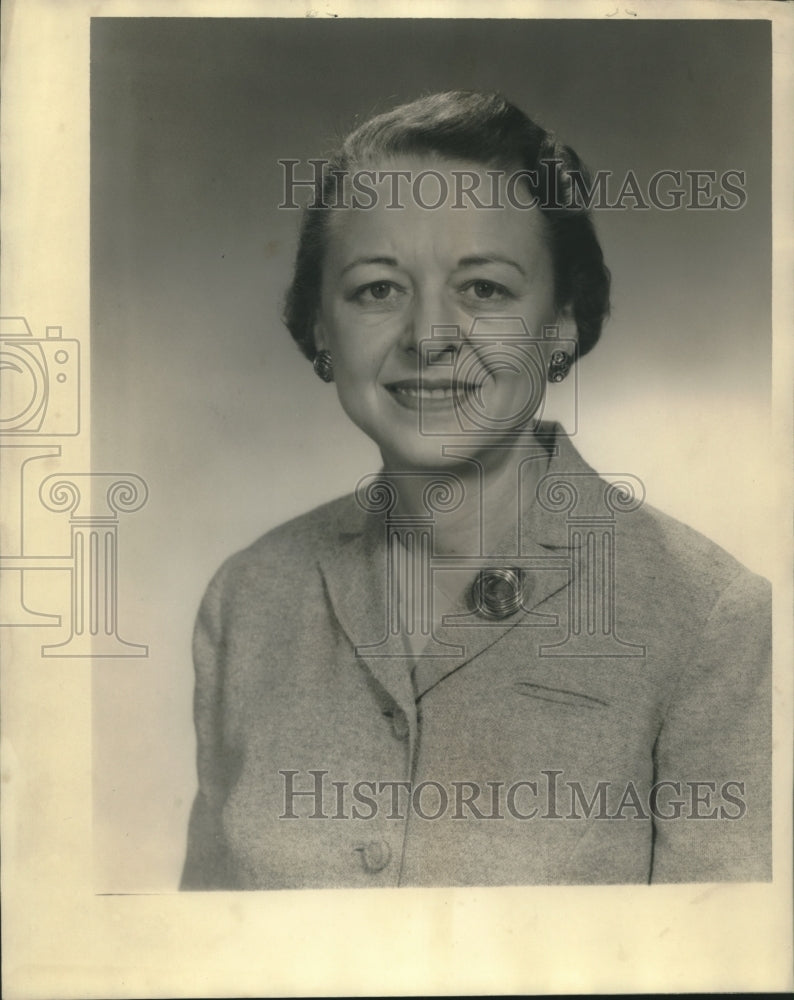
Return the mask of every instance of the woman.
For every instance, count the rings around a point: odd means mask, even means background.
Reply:
[[[455,92],[429,96],[367,121],[347,138],[305,216],[286,313],[287,327],[323,381],[333,381],[346,414],[380,446],[384,470],[359,484],[354,494],[289,522],[227,561],[210,584],[197,620],[195,648],[199,789],[192,812],[182,888],[265,888],[758,880],[770,878],[769,602],[766,584],[705,538],[644,504],[639,480],[606,483],[577,454],[560,425],[541,420],[547,386],[575,386],[575,360],[596,346],[608,308],[609,277],[582,195],[588,180],[576,155],[500,96]]]

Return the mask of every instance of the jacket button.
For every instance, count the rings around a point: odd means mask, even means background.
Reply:
[[[395,737],[400,740],[406,739],[409,732],[409,727],[407,718],[404,712],[400,710],[396,710],[392,719],[392,727]]]
[[[372,841],[355,849],[361,853],[363,866],[366,871],[372,873],[376,873],[382,871],[390,863],[391,857],[391,850],[388,843],[384,841]]]

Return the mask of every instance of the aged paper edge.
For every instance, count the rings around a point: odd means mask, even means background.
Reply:
[[[5,997],[35,997],[427,994],[778,990],[791,989],[791,663],[789,518],[785,516],[786,533],[776,585],[776,880],[763,885],[304,892],[233,894],[95,896],[91,885],[91,666],[87,660],[33,662],[30,645],[18,630],[5,644],[3,679],[3,967]],[[299,3],[124,0],[8,0],[3,10],[3,302],[79,334],[88,355],[89,21],[91,16],[418,16],[408,4],[324,3],[320,11]],[[769,18],[773,23],[775,75],[773,204],[792,206],[792,10],[777,3],[633,3],[625,9],[609,3],[435,3],[422,4],[422,16],[718,18]],[[774,504],[782,514],[791,510],[791,267],[791,207],[774,213],[775,443],[781,476]],[[70,445],[70,465],[91,469],[87,434]]]

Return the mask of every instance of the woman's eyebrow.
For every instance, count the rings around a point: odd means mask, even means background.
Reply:
[[[397,259],[392,257],[380,256],[374,256],[372,257],[359,257],[345,265],[342,269],[342,274],[346,273],[356,266],[376,264],[397,267],[399,266]]]
[[[463,257],[458,262],[458,267],[480,266],[485,264],[494,263],[502,263],[511,266],[517,270],[524,276],[526,276],[525,269],[513,259],[497,254],[488,254],[484,255],[476,255]]]

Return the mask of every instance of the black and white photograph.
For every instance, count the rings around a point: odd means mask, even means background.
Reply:
[[[6,212],[2,333],[4,520],[2,633],[7,648],[5,878],[15,902],[37,856],[42,884],[70,857],[72,897],[90,912],[91,971],[14,972],[11,995],[167,996],[226,995],[786,989],[790,983],[791,875],[790,294],[780,262],[791,228],[790,138],[779,71],[793,22],[773,4],[702,4],[702,17],[596,4],[534,10],[359,11],[207,5],[104,3],[74,10],[70,56],[80,114],[45,113],[41,140],[5,171],[11,196],[50,194],[20,218]],[[52,227],[61,263],[34,302],[31,227]],[[401,957],[420,947],[415,966],[387,984],[375,966],[391,939]],[[277,961],[299,925],[318,948],[304,969]],[[517,934],[537,938],[525,957],[499,958]],[[560,971],[569,933],[586,942],[574,967]],[[40,30],[53,47],[68,20],[54,15]],[[345,958],[356,935],[369,957],[357,968]],[[263,961],[250,949],[261,926],[271,941]],[[467,973],[466,956],[486,925],[486,944]],[[151,956],[125,979],[126,953]],[[3,935],[21,951],[21,921]],[[10,53],[15,52],[14,16],[4,26]],[[74,152],[53,160],[61,133]]]

